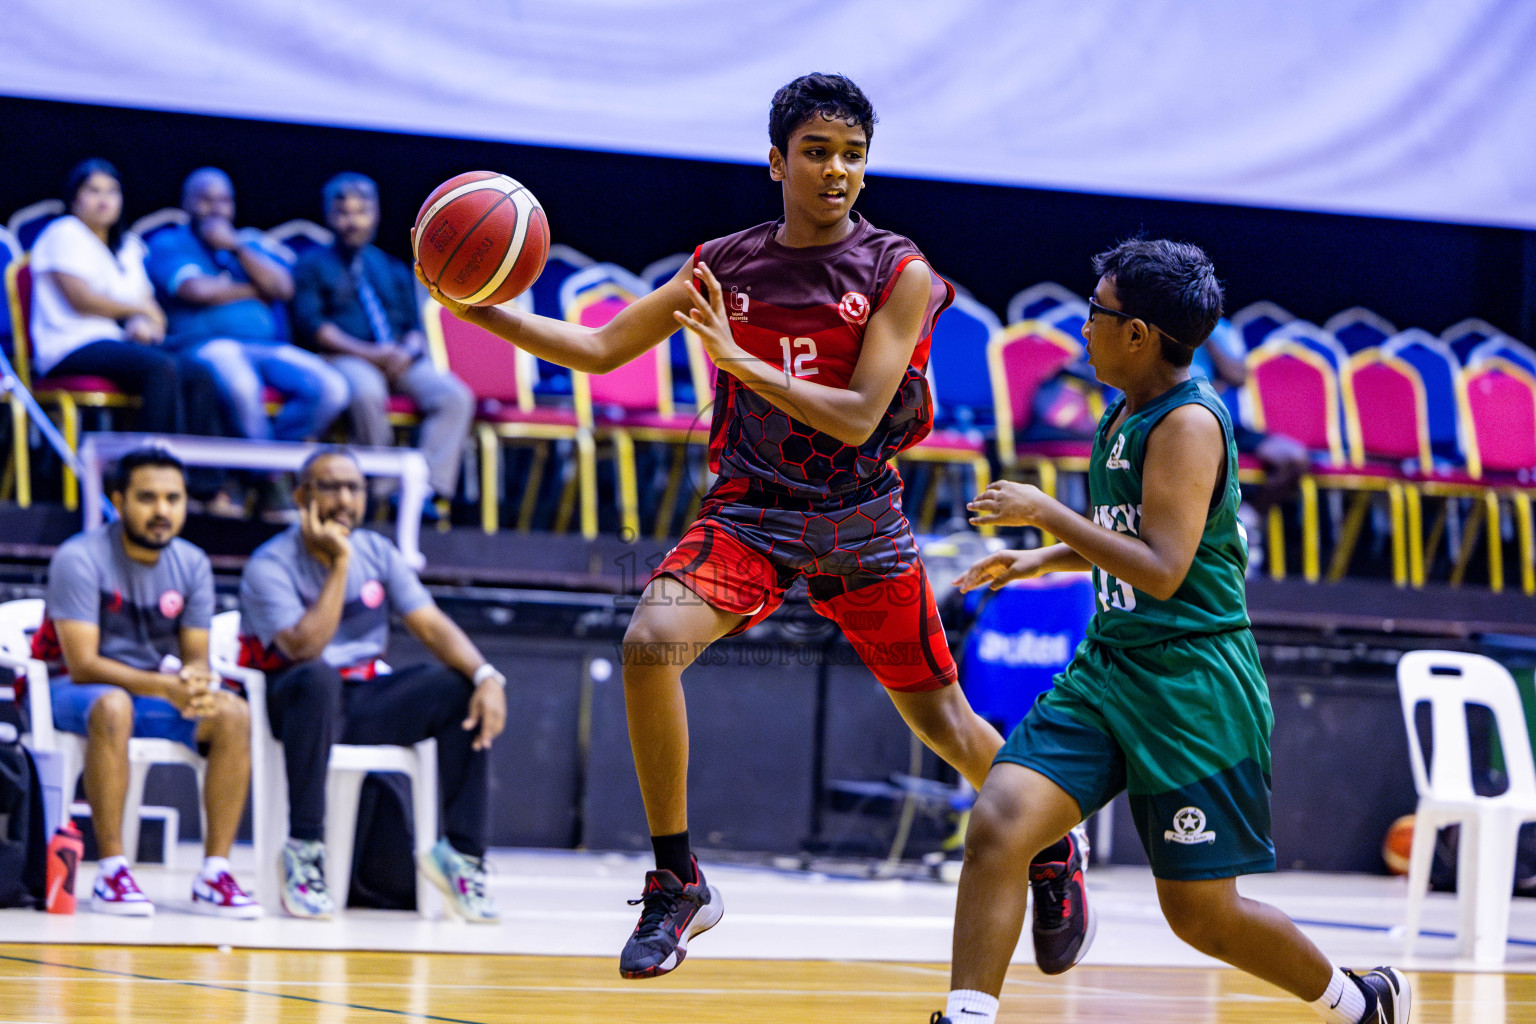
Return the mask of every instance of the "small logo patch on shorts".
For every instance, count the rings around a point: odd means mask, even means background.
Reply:
[[[1180,809],[1173,817],[1173,829],[1165,832],[1165,841],[1186,845],[1195,845],[1205,843],[1214,843],[1216,837],[1214,831],[1206,831],[1206,818],[1204,812],[1196,807],[1191,806]]]

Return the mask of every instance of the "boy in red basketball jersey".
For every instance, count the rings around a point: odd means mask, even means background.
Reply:
[[[719,922],[720,893],[706,884],[688,845],[686,796],[688,733],[680,673],[709,643],[766,619],[796,579],[805,577],[814,609],[838,623],[917,735],[979,789],[1002,739],[955,688],[956,671],[901,501],[901,481],[888,459],[927,435],[934,412],[924,373],[933,323],[954,295],[912,242],[854,215],[875,115],[865,95],[846,77],[812,73],[779,89],[770,109],[769,176],[783,184],[784,218],[702,244],[673,279],[594,330],[501,307],[471,308],[445,300],[447,308],[541,358],[594,374],[610,371],[662,342],[682,324],[699,334],[719,373],[710,438],[712,467],[719,475],[695,522],[650,580],[624,638],[624,680],[630,737],[658,866],[646,878],[639,923],[621,955],[621,975],[634,979],[665,974],[682,962],[689,938]],[[1080,914],[1069,920],[1037,920],[1036,947],[1070,966],[1085,952]],[[1036,860],[1081,864],[1081,851],[1066,838]],[[1081,872],[1073,867],[1041,884],[1081,886]],[[1038,905],[1082,907],[1078,899],[1036,900]]]

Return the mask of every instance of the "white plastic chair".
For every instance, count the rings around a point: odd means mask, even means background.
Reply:
[[[416,856],[427,853],[437,841],[438,795],[436,740],[427,739],[411,747],[337,744],[331,747],[326,787],[325,839],[327,883],[338,913],[345,910],[349,893],[356,822],[362,781],[369,772],[401,772],[411,779]],[[256,861],[256,896],[269,909],[279,908],[281,887],[280,852],[288,832],[288,790],[282,744],[272,734],[266,705],[264,672],[238,665],[240,612],[228,611],[214,616],[210,639],[210,655],[214,672],[244,684],[250,706],[253,844]],[[417,910],[423,917],[437,917],[440,897],[432,884],[417,879]]]
[[[1536,771],[1518,689],[1507,671],[1495,661],[1478,654],[1420,650],[1406,654],[1398,663],[1398,680],[1418,800],[1410,862],[1405,951],[1410,957],[1416,942],[1438,829],[1459,822],[1457,884],[1459,948],[1479,965],[1498,965],[1504,961],[1513,888],[1517,837],[1521,823],[1536,821]],[[1474,792],[1467,729],[1467,708],[1471,703],[1491,709],[1508,776],[1508,790],[1497,796],[1479,796]],[[1429,702],[1433,763],[1426,760],[1415,722],[1415,709],[1422,702]]]
[[[48,671],[43,663],[31,657],[31,636],[41,625],[45,608],[43,599],[21,599],[0,604],[0,665],[25,673],[28,680],[28,709],[31,729],[29,745],[35,749],[58,752],[63,762],[62,776],[66,809],[72,800],[84,767],[86,736],[55,730],[51,710],[51,692]],[[137,856],[144,788],[150,767],[159,764],[182,764],[192,768],[197,777],[200,823],[206,836],[206,813],[202,799],[206,777],[206,760],[192,749],[174,740],[133,737],[129,743],[129,779],[122,823],[123,848],[131,860]],[[164,845],[166,867],[173,867],[177,836],[167,833]]]

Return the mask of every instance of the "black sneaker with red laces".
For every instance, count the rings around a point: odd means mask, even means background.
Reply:
[[[1066,835],[1071,851],[1065,861],[1033,861],[1028,870],[1033,899],[1032,933],[1036,962],[1041,972],[1050,975],[1063,973],[1082,960],[1092,943],[1097,922],[1089,910],[1084,875],[1088,844],[1085,830],[1080,825]]]
[[[639,921],[621,953],[620,972],[622,977],[632,979],[657,977],[675,969],[685,959],[689,940],[717,924],[723,916],[723,904],[719,892],[706,883],[695,858],[693,862],[695,882],[685,884],[670,870],[647,871],[642,897],[628,902],[643,907]]]

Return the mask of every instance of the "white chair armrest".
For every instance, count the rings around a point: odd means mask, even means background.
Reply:
[[[222,678],[235,680],[243,684],[249,689],[255,685],[264,689],[266,677],[262,671],[252,668],[230,664],[215,658],[211,665],[212,672]]]
[[[38,749],[50,750],[55,749],[55,733],[51,709],[51,688],[47,666],[37,659],[20,658],[0,650],[0,668],[7,668],[25,675],[27,679],[28,716],[33,746]]]
[[[222,678],[236,681],[244,686],[252,720],[265,722],[267,713],[265,699],[266,674],[256,669],[237,665],[217,657],[211,661],[211,670]]]
[[[16,656],[0,649],[0,667],[9,668],[18,671],[25,671],[27,663],[35,659]]]

